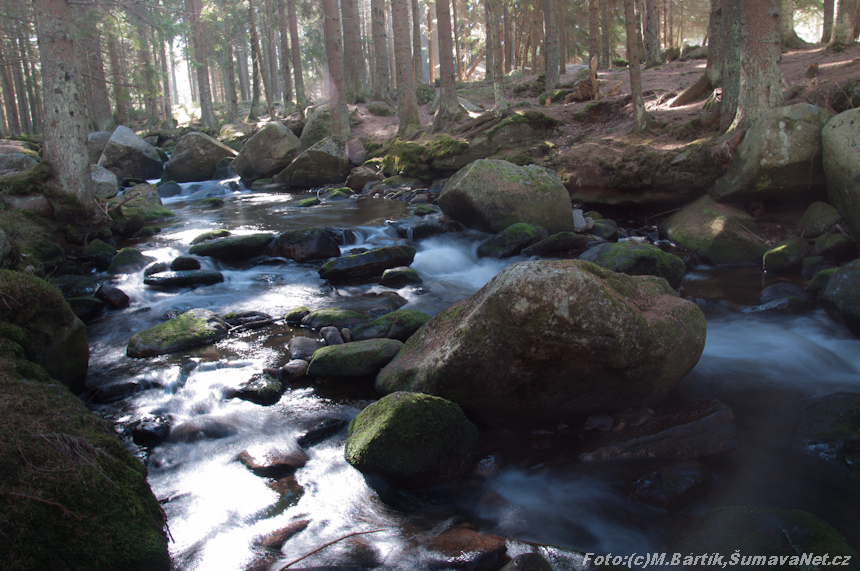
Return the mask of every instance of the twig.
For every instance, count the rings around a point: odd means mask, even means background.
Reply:
[[[656,217],[675,212],[680,210],[681,208],[680,207],[671,210],[658,213],[645,218],[646,221]]]
[[[765,244],[767,244],[767,242],[742,224],[738,223],[739,226],[761,242]]]
[[[375,530],[361,531],[348,534],[330,542],[326,543],[314,550],[292,561],[277,569],[277,571],[283,571],[292,565],[301,561],[325,548],[345,539],[355,536],[360,535],[380,532],[386,530],[382,529],[377,529]]]
[[[262,327],[273,324],[277,320],[269,318],[271,319],[263,319],[241,324],[230,328],[227,333],[229,334],[241,331],[248,329],[254,329]]]

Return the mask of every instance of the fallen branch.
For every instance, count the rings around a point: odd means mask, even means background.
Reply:
[[[491,112],[485,112],[485,113],[469,121],[458,127],[457,132],[464,132],[496,118],[496,116]]]
[[[370,530],[366,531],[354,532],[327,543],[326,543],[314,550],[292,561],[277,569],[277,571],[283,571],[292,565],[301,561],[325,548],[343,540],[351,537],[360,535],[380,532],[386,530],[382,529],[378,529],[374,530]]]

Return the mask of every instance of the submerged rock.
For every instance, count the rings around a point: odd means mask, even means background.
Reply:
[[[213,270],[184,270],[182,271],[171,271],[152,274],[144,278],[144,285],[160,287],[190,287],[196,285],[210,285],[223,282],[224,278],[223,273]]]
[[[323,259],[340,256],[340,249],[337,243],[321,227],[310,227],[302,229],[286,231],[279,234],[269,246],[268,255],[274,257],[282,257],[302,262]]]
[[[385,270],[403,266],[407,266],[411,264],[417,251],[415,247],[404,245],[396,245],[383,247],[359,254],[343,256],[327,262],[319,269],[320,278],[333,281],[343,281],[377,277],[381,276]]]
[[[506,538],[495,535],[481,533],[463,526],[458,526],[447,530],[425,542],[424,547],[431,552],[429,556],[432,566],[440,568],[451,568],[472,569],[476,571],[484,571],[497,570],[506,559]]]
[[[128,342],[127,355],[134,358],[150,357],[182,350],[211,343],[225,336],[230,326],[218,315],[207,309],[193,309],[174,318],[133,335]]]
[[[682,299],[661,279],[648,276],[634,277],[617,274],[590,263],[572,260],[539,260],[514,264],[498,274],[476,294],[440,313],[409,339],[400,354],[376,377],[376,390],[382,394],[405,390],[430,393],[452,400],[482,419],[495,424],[511,420],[550,422],[657,402],[696,364],[704,347],[705,321],[701,310],[691,302]]]
[[[795,446],[809,453],[836,464],[846,466],[854,470],[860,470],[860,393],[835,393],[819,399],[804,410],[794,430]]]
[[[108,273],[115,274],[119,274],[132,273],[141,270],[156,259],[143,255],[140,251],[134,248],[123,248],[113,257],[107,269]]]
[[[524,249],[548,237],[549,233],[544,228],[528,223],[515,223],[481,243],[478,248],[477,253],[479,257],[488,257],[503,258],[517,255]]]
[[[832,274],[822,295],[822,299],[831,304],[836,310],[849,330],[856,335],[860,336],[860,267],[852,263],[836,270]]]
[[[477,428],[468,420],[459,406],[441,398],[417,393],[395,392],[366,407],[349,425],[345,450],[345,456],[348,463],[364,474],[377,476],[390,483],[407,488],[430,488],[455,480],[465,475],[471,466],[479,436]]]
[[[243,236],[234,236],[203,241],[192,246],[189,250],[190,255],[209,256],[220,260],[231,261],[252,258],[264,253],[274,237],[272,234],[263,233]]]
[[[265,406],[269,406],[277,403],[283,393],[285,388],[282,382],[264,373],[260,373],[244,384],[231,395],[237,398]]]
[[[637,479],[633,486],[632,497],[643,502],[665,508],[677,508],[683,506],[702,493],[712,480],[712,473],[703,463],[692,460],[662,467],[644,474]]]
[[[619,243],[605,243],[586,250],[579,259],[591,262],[613,271],[630,275],[650,275],[665,278],[674,289],[679,286],[685,272],[685,264],[680,258],[664,251],[654,245],[632,242],[623,242]]]

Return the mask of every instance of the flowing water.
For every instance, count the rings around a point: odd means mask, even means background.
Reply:
[[[277,317],[299,305],[360,310],[410,308],[434,314],[475,292],[505,266],[523,259],[491,260],[476,258],[479,234],[462,233],[420,241],[413,266],[424,283],[395,290],[371,284],[331,287],[317,277],[318,263],[249,260],[229,265],[207,260],[203,266],[224,272],[224,284],[166,291],[143,287],[141,273],[125,276],[116,284],[133,299],[129,308],[106,314],[89,325],[91,351],[89,385],[100,386],[136,381],[144,389],[123,400],[91,406],[121,427],[148,414],[169,417],[174,426],[184,425],[186,438],[175,438],[139,456],[147,463],[150,485],[166,511],[172,540],[170,551],[179,570],[242,570],[263,553],[254,540],[299,519],[310,522],[271,561],[273,570],[355,530],[373,532],[330,546],[296,565],[351,564],[421,569],[429,564],[420,540],[462,521],[490,534],[598,553],[664,551],[685,516],[723,505],[752,504],[806,509],[836,526],[854,547],[860,546],[859,486],[820,460],[794,452],[789,444],[792,425],[809,398],[842,391],[860,391],[860,342],[822,312],[761,317],[737,312],[738,307],[753,304],[762,285],[759,273],[697,269],[683,281],[685,296],[709,299],[707,343],[701,361],[668,399],[718,398],[732,407],[742,436],[740,449],[706,460],[716,477],[709,493],[679,513],[665,513],[629,500],[613,468],[586,467],[564,458],[565,442],[562,433],[488,435],[485,447],[504,458],[502,472],[485,482],[414,495],[373,487],[342,459],[345,431],[307,450],[308,462],[294,475],[304,493],[277,493],[235,459],[242,450],[297,452],[296,437],[325,419],[351,419],[376,396],[366,382],[293,384],[275,406],[265,407],[222,396],[266,367],[280,367],[289,359],[285,345],[292,336],[313,334],[281,324],[234,335],[211,346],[150,359],[129,359],[124,352],[130,335],[160,322],[165,315],[201,306],[221,314],[252,309]],[[212,187],[197,187],[164,203],[177,214],[156,237],[131,243],[159,262],[187,252],[191,239],[203,232],[224,227],[237,234],[318,226],[341,228],[352,241],[341,250],[403,242],[385,221],[411,216],[402,202],[374,199],[333,202],[310,208],[290,207],[293,194],[235,191],[222,183],[214,192],[224,192],[225,206],[214,211],[194,204],[194,198],[214,193]],[[575,559],[556,557],[558,570],[577,567]]]

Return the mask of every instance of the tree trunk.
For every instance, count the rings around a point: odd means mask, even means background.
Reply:
[[[324,31],[327,59],[332,90],[329,101],[332,134],[349,136],[350,130],[344,75],[344,58],[341,34],[340,12],[337,5],[337,0],[323,0],[322,5],[324,16]]]
[[[351,103],[367,102],[369,98],[369,90],[367,82],[360,30],[360,18],[357,0],[341,0],[341,10],[343,21],[342,25],[343,33],[343,59],[344,77],[347,101]]]
[[[201,117],[205,130],[218,128],[218,121],[214,113],[209,77],[208,60],[208,46],[206,40],[205,32],[201,18],[201,0],[186,0],[191,21],[193,52],[192,50],[193,64],[197,71],[196,76],[198,86],[201,110]]]
[[[374,86],[373,100],[391,103],[390,86],[390,76],[384,4],[384,0],[371,0],[371,27],[374,44],[375,58],[375,68],[376,80]]]
[[[237,48],[236,53],[237,70],[238,74],[239,92],[240,100],[247,101],[251,99],[250,88],[250,79],[247,68],[247,56],[245,50],[242,48]]]
[[[508,8],[508,0],[503,0],[503,7],[504,29],[504,73],[507,74],[512,71],[513,59],[513,34],[512,25]]]
[[[537,54],[538,46],[543,35],[541,34],[543,26],[542,17],[538,12],[539,0],[534,0],[534,13],[531,24],[532,24],[531,41],[531,74],[537,74],[538,63]]]
[[[422,60],[420,16],[419,4],[419,0],[412,0],[411,4],[412,26],[412,52],[415,84],[419,84],[423,82],[423,65]]]
[[[460,50],[460,44],[458,36],[457,0],[452,0],[451,9],[451,25],[453,33],[454,46],[454,50],[457,66],[457,81],[463,81],[464,76],[463,63]],[[443,57],[440,52],[440,78],[441,76],[441,61]],[[438,17],[437,15],[437,27],[439,26]],[[441,38],[440,40],[440,49],[441,51]]]
[[[392,22],[396,68],[397,92],[399,123],[399,134],[404,135],[409,131],[420,126],[410,43],[410,33],[408,23],[408,0],[392,0]],[[442,27],[440,23],[440,50],[441,46]],[[437,11],[439,4],[447,0],[437,0]],[[445,82],[445,73],[440,73],[441,76]],[[440,54],[440,62],[445,58]]]
[[[794,19],[794,0],[780,0],[780,23],[779,21],[781,42],[783,47],[795,49],[801,49],[806,47],[806,42],[800,39],[795,30]]]
[[[39,79],[40,75],[36,65],[38,58],[30,38],[36,36],[32,32],[29,23],[23,30],[23,36],[22,40],[25,46],[26,53],[26,57],[29,62],[25,69],[29,68],[26,78],[28,85],[28,94],[30,95],[31,107],[31,114],[33,118],[35,133],[40,134],[43,130],[43,122],[41,92]],[[0,112],[2,112],[2,105],[0,105]]]
[[[659,65],[661,60],[660,54],[659,35],[658,23],[659,19],[659,14],[657,8],[657,0],[645,0],[644,27],[645,30],[644,37],[646,56],[645,64],[647,68],[653,67]]]
[[[150,52],[151,46],[150,27],[145,17],[147,7],[142,5],[130,5],[127,9],[134,19],[134,25],[138,35],[139,44],[138,55],[143,76],[143,95],[147,127],[154,127],[158,122],[158,117],[156,100],[158,88],[156,83],[155,70]]]
[[[557,20],[558,24],[559,50],[559,74],[563,76],[566,72],[567,54],[567,45],[568,3],[562,2],[559,6]]]
[[[740,87],[740,58],[741,24],[740,20],[741,4],[744,0],[723,0],[723,26],[724,42],[723,65],[721,73],[722,83],[722,90],[720,108],[720,131],[727,131],[731,125],[737,112]]]
[[[300,49],[300,42],[298,34],[298,27],[295,0],[286,0],[288,14],[290,34],[290,41],[293,69],[296,99],[297,104],[300,110],[307,106],[308,101],[303,80],[302,61]]]
[[[611,66],[610,43],[610,35],[612,34],[611,23],[609,15],[609,0],[600,0],[601,24],[601,40],[599,64],[599,69],[607,69]]]
[[[486,53],[485,76],[485,81],[493,81],[493,62],[494,52],[489,38],[493,37],[491,27],[490,9],[488,4],[490,0],[483,0],[484,14],[485,39]]]
[[[448,0],[436,0],[437,27],[439,39],[440,89],[439,106],[434,118],[433,132],[441,132],[447,130],[451,122],[456,121],[466,114],[466,110],[460,105],[456,91],[455,72],[453,63],[452,26]]]
[[[22,134],[17,105],[14,92],[14,88],[11,70],[11,58],[7,46],[0,42],[0,48],[3,54],[3,65],[0,69],[0,80],[2,80],[4,100],[6,107],[6,111],[10,133],[17,136]]]
[[[722,84],[722,75],[724,67],[724,60],[729,32],[727,28],[728,24],[725,17],[724,0],[711,0],[708,33],[708,57],[706,69],[698,81],[683,91],[669,103],[669,108],[689,104]]]
[[[545,73],[545,90],[548,92],[555,89],[558,85],[559,77],[559,53],[558,40],[557,7],[556,0],[543,0],[544,29]]]
[[[854,43],[854,20],[855,2],[858,0],[836,0],[835,9],[835,19],[830,41],[829,42],[827,48],[833,51],[841,51],[850,46]]]
[[[233,48],[232,43],[227,42],[225,46],[225,71],[226,79],[225,83],[228,115],[227,119],[228,123],[237,123],[239,114],[237,93],[236,86],[235,71],[233,59]]]
[[[824,0],[823,5],[823,23],[821,43],[828,43],[831,38],[834,20],[834,0]]]
[[[490,16],[490,29],[492,33],[488,47],[494,51],[493,68],[494,106],[493,113],[498,116],[504,115],[507,110],[504,87],[503,56],[500,38],[499,14],[501,10],[501,6],[499,5],[502,0],[487,0],[487,6]]]
[[[101,34],[93,19],[93,15],[86,15],[87,28],[85,34],[84,46],[86,50],[88,74],[90,78],[92,105],[91,109],[93,126],[96,131],[102,131],[109,130],[114,126],[104,68],[101,46]],[[24,56],[22,51],[22,59]]]
[[[283,84],[283,98],[284,110],[285,116],[289,114],[293,96],[292,75],[290,64],[289,27],[284,0],[276,0],[278,11],[278,21],[280,40],[280,54],[281,72]],[[228,84],[232,82],[232,57],[231,55],[228,73]],[[228,100],[235,89],[228,86]]]
[[[270,80],[269,84],[271,92],[270,95],[274,105],[275,100],[282,98],[281,89],[281,81],[279,77],[280,72],[280,68],[278,64],[278,42],[275,41],[277,34],[277,30],[274,24],[274,11],[270,0],[265,0],[265,10],[263,28],[265,31],[266,42],[269,64],[267,68]]]
[[[435,68],[434,47],[433,34],[432,15],[430,7],[428,5],[427,14],[427,24],[428,46],[428,54],[429,82],[433,86],[435,79]]]
[[[79,80],[78,57],[75,39],[78,35],[72,27],[72,10],[67,0],[33,0],[40,54],[44,95],[45,117],[43,147],[43,159],[52,166],[54,182],[60,191],[77,197],[86,209],[94,213],[99,212],[94,200],[86,145],[87,129],[87,119],[82,105]]]
[[[627,51],[629,55],[629,66],[634,116],[634,128],[638,131],[644,131],[649,127],[645,111],[642,91],[641,74],[639,58],[638,33],[636,27],[634,0],[624,0]]]
[[[249,0],[250,28],[251,34],[252,48],[257,57],[258,63],[258,69],[263,85],[263,89],[266,100],[266,110],[270,120],[275,119],[269,82],[267,77],[266,68],[261,49],[256,24],[253,0]]]
[[[34,132],[30,113],[29,100],[26,90],[22,68],[23,62],[20,57],[16,57],[12,66],[13,81],[18,102],[18,107],[22,130],[27,134],[32,135]],[[14,38],[10,38],[10,50],[14,55],[17,45]]]
[[[599,62],[600,46],[600,31],[599,8],[598,0],[588,0],[588,24],[589,34],[588,55],[589,63],[596,57]]]
[[[127,124],[129,119],[128,108],[129,95],[126,86],[127,78],[123,61],[117,39],[112,29],[108,34],[108,50],[111,69],[113,98],[116,106],[116,122],[119,124]]]
[[[249,112],[246,120],[249,122],[255,122],[259,120],[260,86],[260,60],[258,50],[252,49],[251,59],[252,57],[251,84],[251,98]]]
[[[740,10],[741,31],[740,52],[740,88],[738,98],[737,110],[729,131],[739,131],[747,128],[767,111],[783,103],[780,66],[781,55],[779,25],[779,0],[742,0]]]

